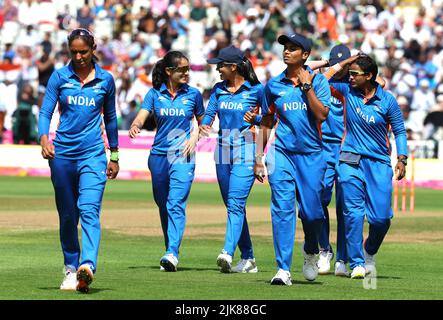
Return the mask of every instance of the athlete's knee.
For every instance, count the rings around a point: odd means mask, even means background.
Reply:
[[[389,228],[391,224],[391,219],[373,218],[368,220],[369,225],[372,227],[378,228],[382,228],[389,229]]]

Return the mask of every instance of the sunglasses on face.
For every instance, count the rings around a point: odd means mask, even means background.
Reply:
[[[222,68],[226,66],[232,65],[235,63],[231,63],[221,62],[219,64],[218,62],[216,68],[217,70]]]
[[[358,70],[350,70],[348,71],[349,75],[354,76],[362,75],[366,74],[366,72]]]
[[[167,68],[174,72],[183,73],[185,73],[189,71],[190,70],[190,66],[188,65],[184,66],[178,67],[171,67]]]

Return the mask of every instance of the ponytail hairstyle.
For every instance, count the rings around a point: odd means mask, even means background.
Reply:
[[[166,68],[176,68],[182,58],[189,60],[182,52],[178,51],[169,51],[163,58],[156,62],[153,69],[152,73],[152,77],[153,87],[158,90],[162,84],[167,82],[169,76],[168,76],[166,72]]]
[[[358,65],[362,70],[363,71],[368,74],[371,74],[372,76],[370,80],[371,84],[375,85],[377,84],[376,80],[378,73],[378,67],[374,59],[373,59],[369,56],[365,54],[360,54],[359,56],[354,63]]]
[[[237,69],[239,74],[252,85],[255,85],[260,83],[254,70],[252,64],[248,58],[244,57],[243,62],[237,64]]]
[[[96,50],[97,45],[96,45],[94,36],[92,32],[86,29],[82,28],[79,28],[75,29],[69,34],[67,38],[69,47],[74,40],[79,38],[83,40],[92,50]],[[98,57],[94,54],[93,55],[93,61],[98,61]]]

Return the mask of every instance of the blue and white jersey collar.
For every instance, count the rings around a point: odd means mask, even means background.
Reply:
[[[158,90],[162,93],[166,93],[170,94],[169,93],[168,89],[165,83],[162,83],[160,89]],[[187,84],[182,84],[179,89],[178,92],[181,91],[188,92],[189,88],[189,85]]]

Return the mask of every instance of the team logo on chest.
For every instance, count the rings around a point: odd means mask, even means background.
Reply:
[[[69,105],[74,104],[72,105],[89,106],[96,106],[96,104],[94,98],[92,98],[81,96],[67,96],[67,101]]]

